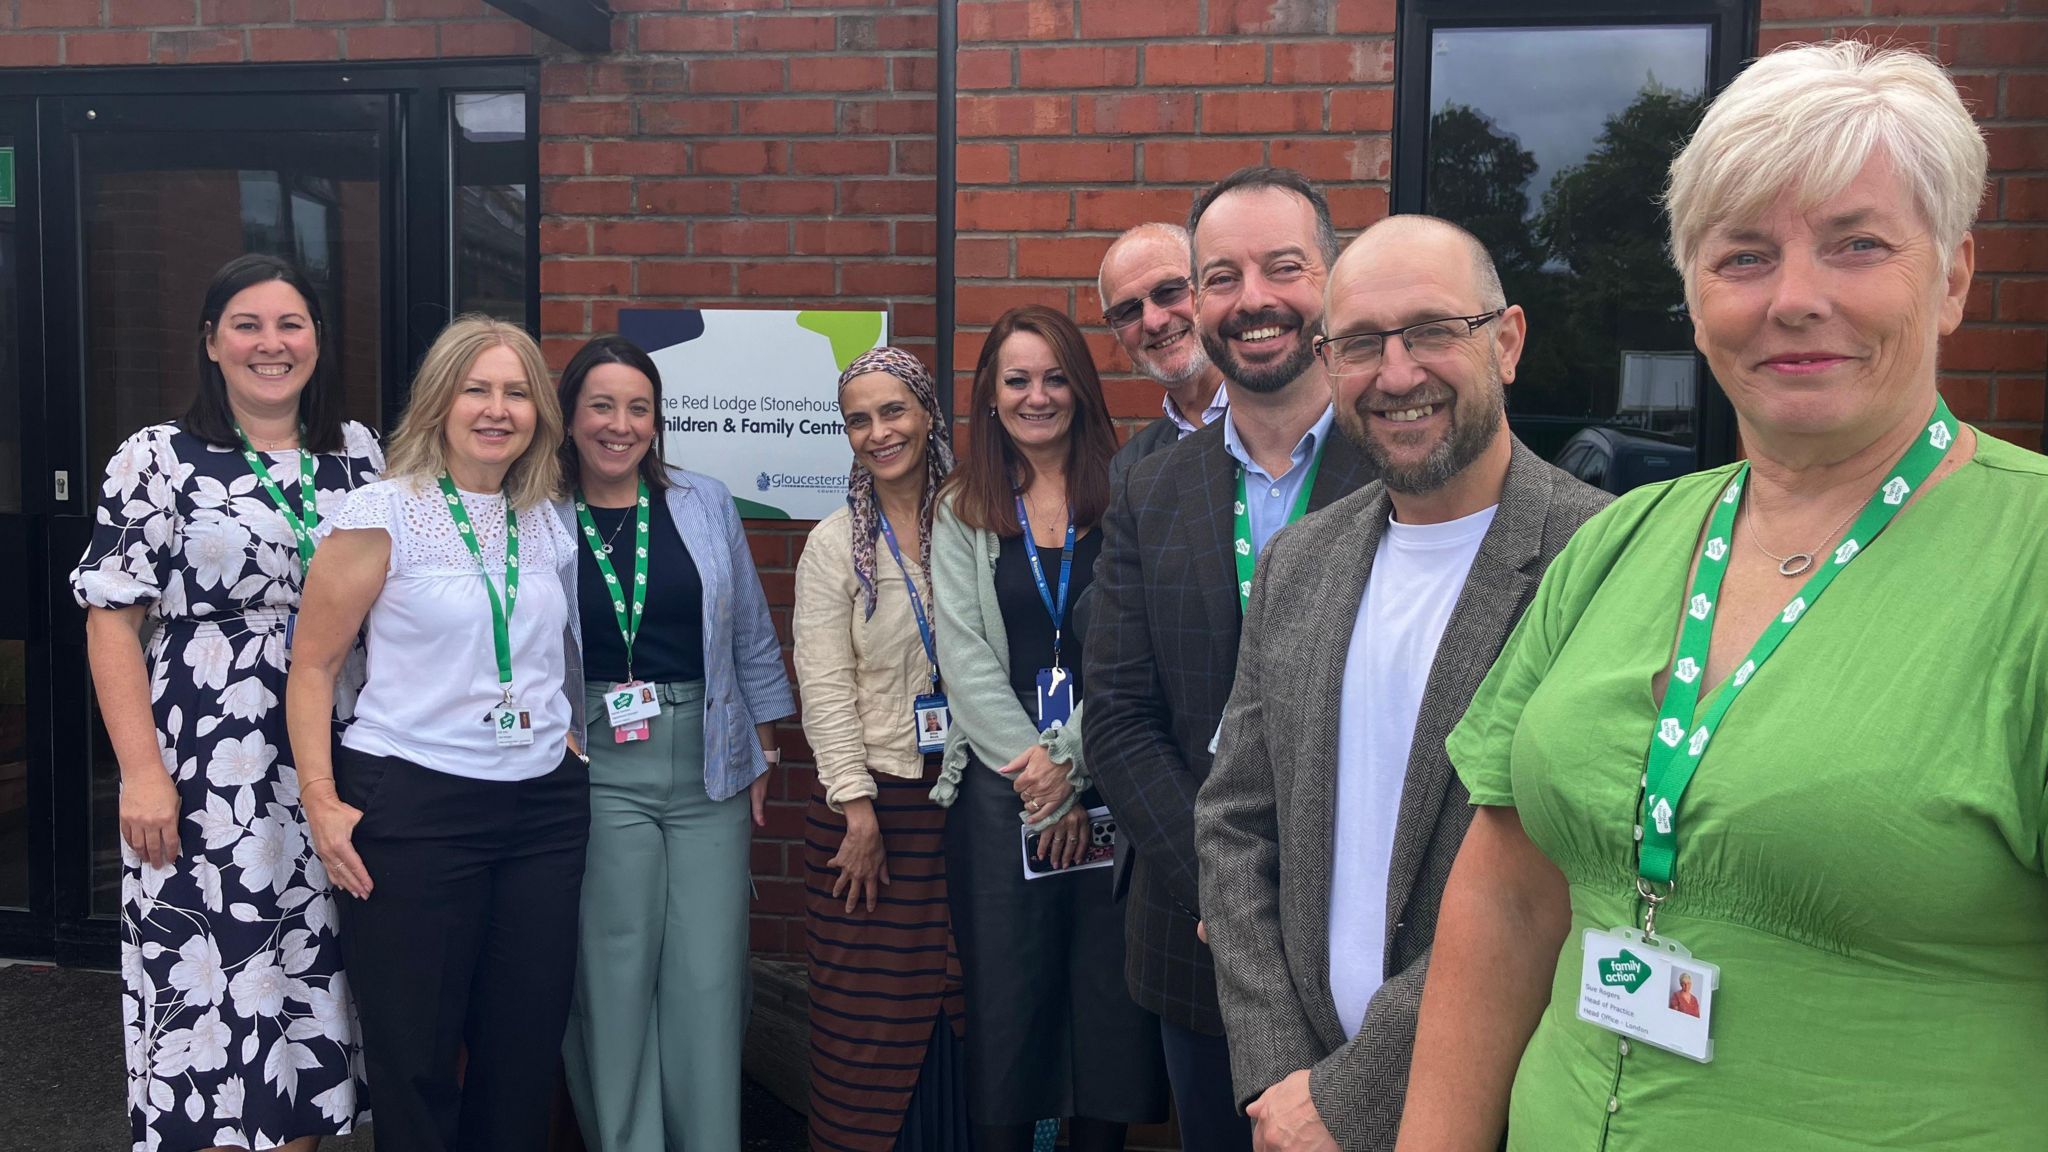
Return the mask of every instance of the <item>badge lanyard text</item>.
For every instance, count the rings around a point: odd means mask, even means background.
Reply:
[[[315,480],[316,466],[314,454],[307,448],[304,427],[299,431],[300,483],[300,513],[295,516],[285,497],[270,475],[268,467],[255,450],[246,435],[237,424],[236,432],[241,443],[244,459],[293,533],[302,562],[301,573],[310,565],[316,547],[312,533],[318,522]]]
[[[606,583],[623,640],[626,664],[626,682],[633,682],[633,646],[642,619],[648,584],[650,513],[650,498],[644,478],[639,481],[635,509],[634,576],[629,609],[626,592],[600,538],[586,503],[580,492],[575,502],[575,510],[587,544]]]
[[[905,563],[895,534],[886,514],[879,514],[880,529],[902,577],[927,658],[929,679],[932,693],[937,693],[940,677],[934,635],[922,597]]]
[[[1241,463],[1236,469],[1236,491],[1234,508],[1235,524],[1233,548],[1235,555],[1238,595],[1241,614],[1248,609],[1251,585],[1257,558],[1252,542],[1247,496],[1246,469]],[[1316,482],[1322,457],[1322,449],[1320,443],[1303,479],[1301,489],[1286,522],[1290,525],[1304,516]]]
[[[479,565],[479,574],[488,595],[493,621],[493,641],[500,682],[503,691],[502,704],[510,706],[514,695],[509,621],[515,607],[519,579],[518,556],[519,542],[517,517],[508,497],[505,504],[506,546],[506,587],[502,600],[488,573],[479,543],[460,495],[447,473],[443,471],[437,479],[459,535]]]
[[[1062,668],[1061,653],[1063,628],[1068,596],[1072,563],[1078,529],[1070,508],[1062,552],[1057,601],[1052,593],[1042,567],[1023,496],[1019,494],[1014,498],[1025,545],[1024,550],[1039,593],[1053,624],[1052,668]]]

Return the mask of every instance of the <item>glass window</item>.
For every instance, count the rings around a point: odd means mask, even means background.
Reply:
[[[1711,93],[1712,24],[1621,26],[1447,27],[1431,29],[1424,210],[1462,223],[1488,245],[1498,263],[1508,300],[1528,312],[1529,339],[1509,395],[1511,423],[1521,439],[1554,461],[1591,428],[1609,429],[1586,459],[1610,487],[1647,482],[1697,468],[1699,372],[1679,279],[1666,254],[1666,225],[1660,199],[1670,160],[1697,122]]]
[[[26,690],[26,645],[22,640],[0,639],[0,907],[24,908],[29,904],[28,871],[29,856],[27,774],[28,763],[27,742],[28,718]]]
[[[528,223],[532,153],[527,141],[527,104],[523,91],[460,93],[453,98],[454,133],[453,280],[455,313],[480,312],[520,325],[528,324]]]

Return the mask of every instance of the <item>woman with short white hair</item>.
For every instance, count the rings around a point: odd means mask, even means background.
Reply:
[[[1529,1149],[2005,1150],[2039,1145],[2048,1117],[2048,582],[2048,461],[1959,423],[1937,394],[1937,343],[1960,323],[1975,261],[1971,226],[1985,179],[1986,147],[1947,75],[1919,53],[1832,42],[1767,55],[1722,93],[1671,170],[1672,242],[1701,350],[1736,410],[1747,461],[1631,492],[1585,526],[1559,558],[1447,747],[1478,811],[1447,887],[1421,1012],[1400,1149],[1429,1150]]]

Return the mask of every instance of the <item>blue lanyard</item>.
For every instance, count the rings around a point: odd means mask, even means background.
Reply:
[[[877,509],[880,528],[905,584],[909,600],[928,661],[928,673],[933,690],[937,691],[940,679],[934,637],[921,596],[904,562],[895,533],[886,516]]]
[[[1022,530],[1025,552],[1041,598],[1050,616],[1054,631],[1052,666],[1060,667],[1061,640],[1076,538],[1076,526],[1070,509],[1062,553],[1058,599],[1054,600],[1041,565],[1023,497],[1019,494],[1015,498],[1018,517]]]

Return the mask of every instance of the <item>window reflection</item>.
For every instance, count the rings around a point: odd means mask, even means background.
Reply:
[[[0,907],[22,908],[28,905],[28,866],[27,755],[26,645],[22,640],[0,639]]]
[[[1509,300],[1528,312],[1530,336],[1509,395],[1511,424],[1532,449],[1613,492],[1696,469],[1698,369],[1678,276],[1668,262],[1661,194],[1670,160],[1696,124],[1709,96],[1709,25],[1611,27],[1451,28],[1432,32],[1425,210],[1469,227],[1494,253]]]
[[[481,312],[521,326],[528,322],[527,241],[530,154],[526,144],[526,100],[524,92],[458,93],[453,100],[455,171],[454,289],[456,312]]]

